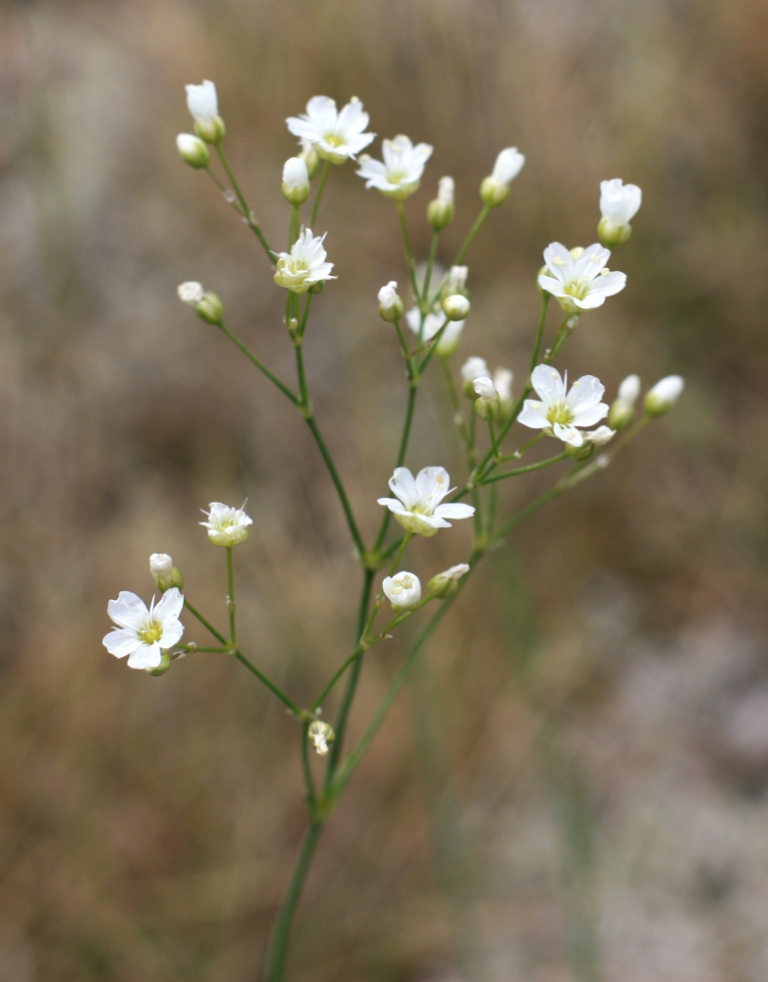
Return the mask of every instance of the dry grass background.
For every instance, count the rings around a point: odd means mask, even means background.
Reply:
[[[315,93],[362,98],[380,137],[402,132],[436,145],[425,185],[409,206],[417,248],[429,243],[420,217],[441,173],[458,179],[457,221],[445,238],[445,261],[476,213],[476,187],[502,145],[518,144],[529,163],[470,257],[474,312],[461,350],[522,371],[538,304],[533,279],[548,241],[592,241],[599,179],[619,175],[644,187],[644,206],[616,265],[628,273],[629,288],[581,325],[566,354],[570,371],[597,373],[611,389],[633,369],[647,381],[679,371],[689,383],[678,412],[643,435],[611,470],[540,514],[488,563],[439,634],[327,830],[298,920],[291,977],[311,982],[495,980],[502,982],[763,982],[768,975],[768,664],[764,645],[768,407],[765,388],[768,225],[767,7],[759,0],[519,0],[311,0],[118,0],[110,3],[6,3],[0,7],[0,452],[2,456],[0,763],[0,981],[225,982],[256,979],[270,923],[304,826],[295,726],[237,666],[208,655],[182,662],[160,680],[126,670],[102,649],[106,600],[125,588],[149,596],[148,553],[171,551],[199,608],[222,618],[223,564],[195,523],[209,500],[249,501],[256,531],[237,555],[247,648],[301,701],[310,699],[349,646],[356,573],[332,489],[302,423],[226,344],[174,299],[178,281],[199,278],[225,298],[231,323],[278,371],[291,372],[281,302],[256,246],[207,181],[177,160],[173,136],[188,127],[182,84],[216,79],[236,171],[274,241],[288,224],[278,171],[295,146],[283,123]],[[395,448],[405,394],[395,347],[371,300],[381,283],[404,276],[393,208],[346,169],[334,171],[323,214],[338,280],[316,303],[307,348],[316,407],[370,536]],[[443,460],[459,470],[440,385],[428,387],[409,460],[412,467]],[[403,652],[397,643],[370,658],[353,729],[370,713]],[[461,528],[415,548],[422,573],[463,558],[468,534]]]

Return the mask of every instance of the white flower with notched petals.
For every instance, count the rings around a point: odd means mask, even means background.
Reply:
[[[375,138],[375,134],[363,133],[369,122],[369,116],[364,111],[360,99],[354,98],[339,112],[333,99],[325,96],[316,96],[308,101],[306,113],[298,117],[291,117],[286,120],[290,132],[313,145],[319,156],[335,164],[343,164],[348,158],[353,158]]]
[[[212,502],[209,507],[209,511],[202,510],[209,520],[200,524],[208,529],[208,535],[211,542],[217,546],[232,547],[245,540],[250,533],[250,527],[253,523],[251,518],[246,514],[243,508],[237,509],[219,502]]]
[[[583,446],[585,437],[577,428],[591,426],[603,419],[608,412],[609,407],[600,401],[604,392],[604,387],[596,377],[588,375],[578,379],[567,391],[567,374],[564,382],[557,370],[548,365],[538,365],[531,374],[531,382],[540,400],[527,399],[518,418],[519,423],[532,428],[542,429],[549,435],[554,436],[573,447]]]
[[[607,297],[620,292],[626,284],[626,273],[607,270],[606,265],[611,251],[596,243],[583,250],[574,250],[576,256],[560,243],[552,243],[544,251],[544,258],[547,270],[539,275],[538,283],[543,290],[555,296],[564,310],[569,313],[576,313],[601,306]]]
[[[137,595],[128,591],[121,591],[117,600],[110,600],[108,606],[109,616],[117,626],[103,638],[103,642],[108,651],[119,659],[128,656],[128,666],[135,669],[156,669],[161,665],[163,653],[178,643],[183,634],[184,628],[179,619],[185,599],[176,587],[166,590],[156,607],[153,600],[149,609]]]
[[[422,591],[419,579],[414,573],[402,571],[391,577],[387,577],[383,580],[382,589],[385,594],[395,609],[407,609],[419,603]]]
[[[458,520],[471,517],[474,513],[474,507],[460,503],[441,504],[442,499],[452,490],[449,486],[449,476],[445,468],[433,466],[422,469],[415,479],[409,469],[402,467],[396,468],[389,482],[390,489],[398,498],[379,498],[378,503],[389,508],[399,523],[409,532],[427,537],[435,536],[439,528],[451,527],[448,519]]]
[[[218,107],[216,87],[212,81],[206,80],[200,85],[186,84],[187,102],[188,108],[195,121],[204,125],[212,123],[218,116]]]
[[[289,253],[279,253],[274,280],[278,285],[298,294],[306,293],[314,283],[337,278],[330,274],[334,264],[325,261],[327,253],[323,246],[325,235],[321,237],[314,237],[310,229],[302,229],[301,233]]]
[[[383,140],[383,163],[364,154],[360,159],[360,168],[356,173],[366,180],[366,188],[374,187],[386,196],[402,200],[415,192],[418,188],[426,163],[433,151],[433,147],[423,143],[414,146],[407,136],[400,134],[392,140]]]
[[[456,352],[465,321],[449,321],[439,339],[435,352],[438,357],[445,358]],[[439,308],[425,316],[421,337],[422,342],[430,341],[446,324],[447,318],[442,309]],[[421,313],[417,307],[413,307],[405,314],[408,325],[418,338],[421,322]]]

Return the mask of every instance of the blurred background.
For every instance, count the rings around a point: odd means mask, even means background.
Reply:
[[[2,683],[0,687],[0,981],[233,982],[258,978],[269,929],[305,825],[296,725],[241,667],[213,654],[184,659],[160,679],[129,670],[103,649],[107,601],[123,589],[152,596],[147,555],[165,550],[184,571],[189,599],[218,624],[226,620],[224,558],[197,524],[209,502],[248,503],[255,531],[236,554],[244,650],[301,703],[309,703],[350,647],[359,576],[333,489],[302,419],[221,336],[176,300],[177,283],[197,278],[224,298],[228,322],[279,374],[292,379],[292,352],[282,325],[283,301],[257,244],[208,179],[179,161],[173,139],[190,128],[183,84],[215,79],[232,163],[270,241],[283,244],[289,211],[279,192],[281,163],[296,150],[283,122],[315,94],[361,98],[380,138],[402,132],[436,147],[420,192],[406,205],[415,249],[424,256],[430,239],[423,213],[443,173],[457,178],[457,219],[440,246],[447,264],[478,212],[477,188],[503,146],[518,145],[528,163],[469,255],[473,308],[456,362],[475,354],[524,374],[539,306],[535,277],[547,242],[594,242],[600,180],[619,176],[644,188],[633,236],[610,263],[628,274],[627,289],[581,323],[559,362],[572,374],[596,373],[611,394],[635,370],[647,385],[672,372],[687,378],[677,411],[651,427],[605,472],[537,514],[485,563],[441,628],[326,830],[298,916],[288,978],[314,982],[763,982],[768,976],[768,686],[766,585],[768,148],[768,7],[760,0],[389,0],[133,0],[93,3],[6,1],[0,8],[0,378]],[[378,318],[374,292],[389,279],[407,281],[394,207],[346,168],[333,169],[319,225],[339,278],[315,301],[306,348],[316,412],[346,480],[366,538],[375,532],[407,395],[393,333]],[[425,383],[408,465],[442,464],[463,475],[441,377]],[[350,730],[358,735],[403,656],[406,633],[369,657]],[[469,554],[469,530],[459,526],[415,545],[409,567],[425,577]],[[501,514],[511,514],[553,480],[550,472],[503,489]],[[188,616],[188,640],[206,641]]]

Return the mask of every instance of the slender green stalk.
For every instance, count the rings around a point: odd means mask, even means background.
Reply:
[[[501,456],[492,419],[488,419],[488,423],[489,435],[494,459],[498,462]]]
[[[298,334],[299,338],[303,338],[307,323],[312,301],[312,294],[307,294],[301,319],[298,330]]]
[[[260,242],[271,264],[275,265],[275,254],[269,245],[264,235],[235,178],[221,144],[217,143],[215,147],[218,155],[230,181],[233,190],[241,209],[242,215]]]
[[[479,231],[492,209],[490,205],[484,205],[480,213],[468,235],[457,254],[452,265],[461,265],[464,258]]]
[[[181,644],[174,646],[174,649],[184,651],[190,653],[207,653],[230,654],[232,649],[229,647],[208,647],[200,646],[194,643],[188,644]]]
[[[294,717],[301,721],[306,719],[307,714],[292,700],[273,682],[252,663],[238,648],[231,652],[235,658],[240,662],[274,694],[288,709]]]
[[[415,384],[410,385],[405,418],[395,468],[402,467],[406,455],[415,408],[417,389]],[[377,554],[386,536],[391,518],[391,512],[385,507],[385,513],[373,549],[373,554]]]
[[[397,209],[403,240],[406,252],[407,262],[416,303],[420,303],[420,294],[416,278],[416,262],[408,233],[403,200],[397,200]]]
[[[511,470],[507,472],[492,475],[479,482],[479,486],[492,485],[496,482],[512,477],[532,472],[537,470],[542,469],[569,458],[568,453],[564,452],[560,454],[536,463]],[[467,491],[464,489],[460,493],[454,496],[451,500],[457,500]]]
[[[409,379],[413,379],[413,369],[411,361],[411,353],[402,330],[401,324],[399,319],[395,319],[394,324],[398,337],[402,352],[406,360],[408,375]]]
[[[426,269],[422,294],[422,299],[425,300],[429,295],[429,290],[431,278],[437,253],[440,236],[440,230],[435,229],[433,232]]]
[[[244,342],[228,329],[222,320],[217,325],[224,335],[238,347],[238,348],[254,365],[296,405],[298,405],[300,400],[292,390],[269,370],[251,350],[247,346]]]
[[[237,646],[236,621],[236,606],[234,588],[233,553],[232,547],[226,547],[227,561],[227,570],[228,590],[227,605],[229,613],[230,633],[230,639],[233,648]]]
[[[299,406],[305,414],[309,414],[307,418],[312,415],[312,406],[307,384],[302,345],[300,342],[295,345],[295,352],[298,382],[299,380],[300,398]]]
[[[336,671],[312,705],[311,711],[314,713],[321,707],[324,701],[335,686],[337,682],[349,667],[366,649],[360,643],[351,654],[341,665]]]
[[[299,235],[301,220],[301,210],[299,205],[293,205],[291,209],[291,214],[289,223],[288,252],[290,250]]]
[[[301,893],[323,826],[323,821],[315,817],[311,821],[303,842],[294,872],[286,894],[279,909],[271,941],[264,978],[264,982],[283,982],[288,943],[295,912]]]
[[[301,734],[301,748],[302,764],[306,788],[309,807],[313,809],[316,799],[316,793],[309,755],[309,742],[308,733],[310,721],[306,720],[303,724]]]
[[[322,199],[331,166],[331,162],[327,160],[324,163],[310,218],[310,228],[314,229],[318,214],[321,200]]]
[[[454,417],[454,421],[465,447],[469,447],[470,441],[457,389],[456,388],[449,360],[444,358],[443,363],[444,374],[448,390]]]
[[[208,621],[185,597],[184,608],[190,612],[222,645],[227,645],[227,639],[211,625]]]

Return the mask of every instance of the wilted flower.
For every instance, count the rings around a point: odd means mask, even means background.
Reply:
[[[421,585],[418,577],[413,573],[402,571],[391,577],[387,577],[383,580],[382,589],[394,608],[404,610],[414,606],[419,603],[421,596]]]
[[[583,434],[585,441],[596,446],[602,446],[608,443],[615,435],[616,431],[608,426],[603,425],[592,431],[587,431]]]
[[[117,626],[102,640],[109,652],[118,658],[128,657],[128,666],[135,669],[158,669],[163,661],[163,652],[177,644],[183,635],[184,628],[179,619],[185,599],[176,587],[166,590],[156,607],[153,599],[149,609],[137,595],[128,591],[121,591],[117,600],[110,600],[108,606],[109,616]]]
[[[620,292],[626,284],[626,275],[622,272],[612,272],[605,268],[611,252],[597,243],[583,250],[574,250],[576,256],[560,243],[552,243],[544,251],[544,258],[547,269],[539,275],[538,282],[542,289],[556,297],[564,310],[569,313],[576,313],[601,306],[607,297]]]
[[[383,140],[383,162],[378,161],[367,155],[360,156],[360,168],[356,173],[365,179],[367,188],[374,187],[386,196],[402,200],[415,192],[418,188],[426,163],[433,151],[433,147],[423,143],[414,146],[409,138],[401,134],[390,140]]]
[[[493,382],[490,378],[481,376],[473,381],[473,386],[476,397],[474,404],[475,412],[483,419],[493,419],[497,418],[501,410],[501,402],[499,394],[496,389]]]
[[[298,117],[288,117],[287,124],[290,132],[313,145],[320,157],[336,164],[342,164],[349,158],[353,158],[375,138],[375,134],[363,133],[369,122],[369,116],[364,111],[360,99],[354,98],[338,113],[334,99],[324,96],[316,96],[309,100],[306,113]]]
[[[329,751],[329,745],[335,740],[335,734],[331,726],[326,722],[319,720],[314,720],[308,727],[308,736],[319,756],[325,756]]]
[[[453,177],[445,176],[439,179],[437,197],[428,205],[427,217],[430,224],[434,230],[439,231],[450,225],[453,220],[455,211],[454,202],[454,195],[455,183]]]
[[[605,417],[609,407],[600,401],[604,392],[604,387],[596,377],[588,375],[578,379],[567,391],[567,374],[564,382],[557,370],[548,365],[539,365],[531,373],[531,382],[541,401],[526,399],[518,420],[525,426],[540,429],[574,447],[580,447],[584,442],[584,435],[575,428],[593,425]]]
[[[390,488],[399,500],[388,498],[378,498],[378,503],[386,506],[394,515],[396,520],[409,532],[427,537],[434,536],[439,528],[451,527],[447,519],[457,520],[472,517],[475,507],[460,503],[439,504],[450,491],[448,473],[443,467],[432,466],[422,469],[415,479],[409,469],[402,467],[396,468],[389,482]]]
[[[330,274],[334,264],[325,261],[327,254],[322,244],[326,236],[314,237],[310,229],[303,229],[291,248],[290,253],[279,253],[274,280],[278,285],[298,294],[306,293],[312,285],[319,282],[337,278]]]
[[[208,535],[211,542],[217,546],[232,547],[242,542],[249,536],[252,520],[245,512],[243,508],[237,509],[218,502],[212,502],[209,507],[209,511],[202,510],[208,517],[209,521],[199,523],[208,529]]]

